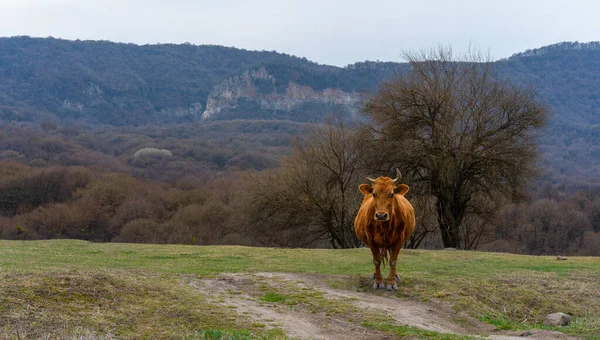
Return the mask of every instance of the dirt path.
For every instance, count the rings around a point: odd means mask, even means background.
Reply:
[[[463,335],[484,336],[488,339],[508,340],[513,339],[569,339],[564,334],[545,331],[532,332],[528,335],[496,332],[493,325],[486,324],[465,314],[456,312],[442,303],[432,302],[424,303],[397,298],[394,292],[368,290],[364,291],[335,289],[327,281],[328,276],[308,274],[270,273],[257,273],[255,274],[223,274],[213,279],[197,280],[190,283],[195,288],[212,297],[213,301],[234,310],[241,316],[249,317],[254,323],[264,325],[265,329],[280,328],[290,337],[307,339],[391,339],[395,336],[362,325],[364,321],[375,320],[384,321],[388,324],[410,326],[425,330]]]

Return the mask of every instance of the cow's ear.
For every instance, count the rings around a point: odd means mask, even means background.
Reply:
[[[409,187],[407,185],[403,184],[400,184],[395,187],[394,192],[396,194],[404,195],[405,194],[409,191]]]
[[[359,190],[363,193],[367,195],[371,194],[373,192],[373,188],[370,185],[366,184],[362,184],[359,186]]]

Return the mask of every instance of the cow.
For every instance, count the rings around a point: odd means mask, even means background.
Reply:
[[[373,276],[373,289],[385,289],[381,272],[380,265],[388,260],[388,253],[390,270],[387,280],[387,290],[397,290],[396,280],[398,277],[396,273],[397,258],[401,248],[407,239],[412,235],[415,225],[415,216],[414,209],[405,196],[409,189],[408,185],[398,183],[401,177],[400,171],[396,168],[397,178],[393,179],[383,176],[374,179],[367,177],[369,184],[360,184],[359,189],[364,195],[362,203],[354,222],[355,231],[357,236],[371,251],[375,268]]]

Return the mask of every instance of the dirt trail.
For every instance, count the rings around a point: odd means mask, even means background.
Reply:
[[[480,336],[495,340],[528,339],[572,339],[560,333],[541,331],[525,334],[496,332],[493,325],[486,324],[465,314],[456,312],[442,303],[432,302],[424,303],[399,299],[393,292],[368,290],[364,291],[335,289],[326,283],[327,277],[323,275],[278,273],[257,273],[255,274],[223,274],[213,279],[197,280],[190,283],[195,288],[212,297],[214,301],[235,310],[240,316],[248,317],[255,323],[263,324],[267,328],[281,328],[289,337],[308,339],[393,339],[393,335],[362,326],[362,320],[375,317],[383,317],[392,324],[413,326],[425,330],[464,335]],[[290,303],[283,301],[272,302],[264,301],[265,292],[275,292],[275,297],[287,296],[291,293],[296,299]]]

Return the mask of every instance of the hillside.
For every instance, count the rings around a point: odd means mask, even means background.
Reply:
[[[547,178],[556,183],[568,183],[573,186],[581,188],[590,185],[589,181],[600,177],[600,42],[576,43],[565,42],[519,53],[507,59],[498,62],[501,71],[511,80],[520,83],[534,86],[537,90],[539,98],[550,106],[552,115],[548,127],[541,137],[541,147]]]
[[[246,111],[259,110],[251,118],[287,118],[295,120],[312,120],[314,116],[303,117],[302,113],[316,109],[322,110],[334,104],[338,110],[345,108],[342,104],[354,102],[355,92],[373,89],[382,76],[380,68],[359,68],[351,70],[316,64],[305,59],[274,52],[257,52],[219,46],[172,45],[168,44],[142,46],[101,41],[71,41],[49,38],[12,37],[0,39],[0,117],[6,121],[38,121],[44,118],[55,117],[62,119],[83,119],[91,122],[115,125],[134,125],[162,122],[182,122],[198,120],[204,112],[226,111],[239,106],[246,109],[237,114],[244,116]],[[273,103],[265,107],[255,104],[264,99]]]
[[[402,63],[362,62],[342,68],[318,64],[301,58],[275,52],[242,50],[230,47],[162,44],[141,46],[103,41],[72,41],[50,38],[13,37],[0,39],[0,105],[3,121],[39,121],[42,117],[55,115],[61,118],[86,118],[93,122],[115,125],[136,125],[160,121],[189,121],[211,116],[220,111],[238,111],[258,111],[245,117],[304,120],[308,117],[295,116],[289,111],[303,111],[302,106],[316,105],[320,111],[325,106],[349,107],[357,103],[360,92],[375,90],[378,84],[406,66]],[[535,86],[541,98],[555,110],[551,126],[559,131],[561,126],[579,129],[568,136],[579,136],[581,131],[587,131],[587,135],[596,136],[595,129],[600,123],[600,89],[600,43],[562,43],[520,53],[497,62],[500,71],[512,81]],[[231,118],[225,113],[219,119]],[[311,118],[323,117],[323,113]]]
[[[101,124],[117,126],[132,126],[212,120],[250,119],[289,120],[300,122],[319,121],[332,114],[354,117],[359,113],[361,93],[375,90],[378,84],[407,66],[401,63],[361,62],[342,68],[318,64],[305,59],[275,52],[243,50],[229,47],[162,44],[141,46],[100,41],[71,41],[49,38],[12,37],[0,39],[0,119],[5,122],[27,122],[58,121],[92,128]],[[598,43],[561,43],[521,53],[497,62],[503,75],[515,82],[535,86],[541,99],[551,107],[552,115],[548,128],[541,134],[542,163],[546,169],[544,180],[548,186],[565,190],[586,188],[600,176],[600,48]]]
[[[240,339],[296,337],[342,339],[349,335],[361,339],[413,336],[424,339],[464,339],[471,335],[488,335],[492,339],[512,339],[530,329],[530,339],[556,339],[555,331],[596,340],[600,331],[600,305],[596,296],[600,269],[598,261],[592,258],[571,257],[566,261],[557,261],[555,257],[540,257],[478,252],[403,250],[399,256],[401,278],[398,292],[374,291],[370,288],[371,259],[368,249],[332,250],[166,245],[101,244],[69,240],[48,241],[0,241],[1,295],[0,338],[96,338],[183,337],[196,339],[234,337]],[[573,319],[569,327],[545,327],[540,324],[547,313],[562,311],[572,315]]]

